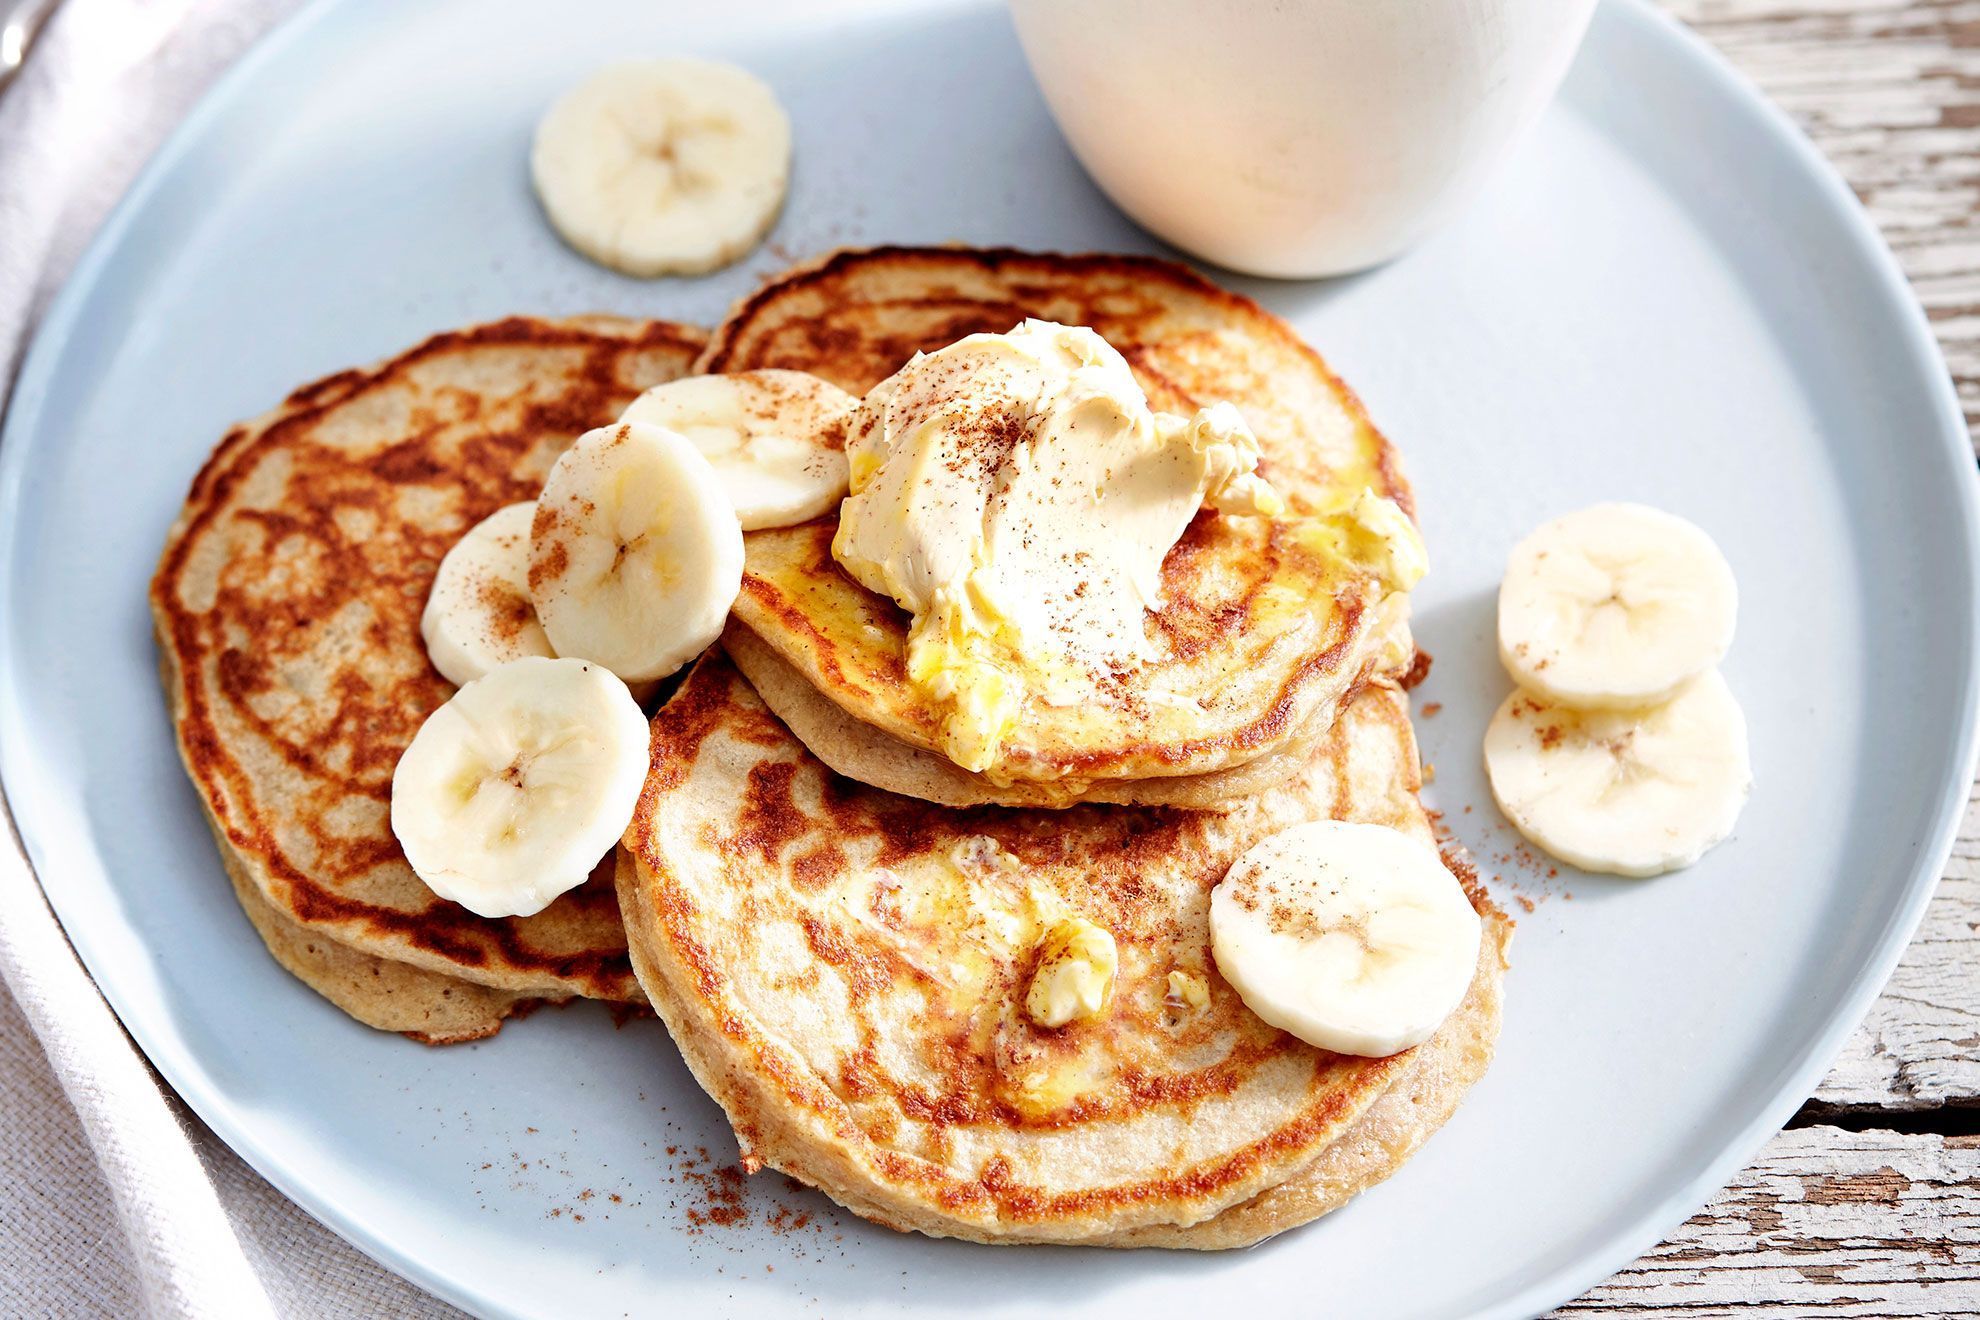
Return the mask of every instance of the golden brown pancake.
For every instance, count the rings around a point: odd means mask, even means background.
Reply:
[[[1234,858],[1261,837],[1297,822],[1327,815],[1386,824],[1430,840],[1405,700],[1387,683],[1360,687],[1300,775],[1228,813],[1080,806],[1065,810],[949,810],[854,783],[829,772],[767,709],[725,656],[711,653],[653,720],[652,768],[617,876],[637,973],[700,1082],[728,1111],[749,1166],[771,1165],[817,1186],[856,1212],[895,1227],[986,1241],[1102,1241],[1124,1233],[1199,1225],[1308,1174],[1306,1189],[1254,1207],[1212,1245],[1246,1241],[1323,1211],[1346,1183],[1382,1175],[1385,1156],[1316,1163],[1413,1068],[1414,1052],[1371,1061],[1315,1050],[1257,1020],[1216,972],[1208,945],[1208,894]],[[1020,1008],[1042,930],[1069,914],[1106,926],[1120,946],[1121,968],[1107,1013],[1057,1030],[1035,1028]],[[1460,1058],[1483,1058],[1496,1032],[1503,929],[1493,917],[1473,988],[1445,1043]],[[1206,1009],[1170,1001],[1170,972],[1198,975],[1210,988]],[[1405,1134],[1374,1145],[1391,1152],[1410,1144],[1408,1115],[1377,1126]]]
[[[639,391],[683,374],[702,344],[701,331],[674,324],[591,317],[562,320],[516,318],[438,336],[375,367],[342,372],[297,391],[279,409],[230,431],[196,479],[153,579],[152,604],[179,747],[231,869],[268,907],[248,909],[279,958],[295,969],[291,935],[487,988],[474,1010],[427,1029],[416,1013],[371,1011],[349,989],[350,966],[303,976],[361,1019],[442,1038],[491,1028],[515,997],[638,1000],[606,859],[592,879],[533,917],[486,919],[433,895],[408,868],[389,826],[389,787],[399,756],[424,718],[454,690],[428,663],[418,626],[437,561],[468,527],[503,505],[534,498],[553,459],[582,431],[611,421]],[[407,980],[393,998],[448,999],[445,983]]]
[[[723,647],[763,701],[805,746],[835,773],[875,787],[949,807],[1002,806],[1062,808],[1081,802],[1210,810],[1227,810],[1297,774],[1331,725],[1335,710],[1316,711],[1290,739],[1263,755],[1219,771],[1141,779],[996,783],[984,775],[964,770],[946,756],[904,743],[852,717],[829,700],[795,667],[743,625],[732,619],[723,636]],[[1413,651],[1406,616],[1406,597],[1389,598],[1401,606],[1389,631],[1402,656]]]
[[[1138,257],[1041,255],[1002,250],[884,248],[835,254],[775,280],[739,305],[715,332],[698,368],[709,373],[775,367],[806,370],[862,394],[909,359],[974,332],[1005,332],[1027,316],[1092,327],[1124,354],[1155,408],[1184,413],[1220,399],[1238,404],[1257,433],[1265,456],[1260,470],[1288,499],[1290,514],[1274,520],[1200,513],[1163,566],[1163,607],[1147,620],[1148,663],[1111,685],[1097,676],[1092,700],[1055,704],[1034,692],[987,778],[996,783],[1057,780],[1074,797],[1093,781],[1205,774],[1243,764],[1286,745],[1315,717],[1323,728],[1342,699],[1369,671],[1381,585],[1374,575],[1342,558],[1311,520],[1369,488],[1411,507],[1397,460],[1353,394],[1282,320],[1173,263]],[[736,616],[833,703],[898,742],[938,753],[940,713],[904,676],[907,617],[892,601],[860,588],[831,558],[836,515],[798,527],[755,532],[746,538],[747,566]]]
[[[1471,1086],[1485,1074],[1499,1032],[1502,997],[1501,981],[1511,927],[1495,916],[1488,916],[1480,977],[1469,996],[1431,1039],[1410,1051],[1404,1071],[1369,1109],[1299,1174],[1207,1220],[1187,1227],[1150,1226],[1091,1241],[1086,1245],[1217,1250],[1246,1247],[1336,1210],[1361,1192],[1393,1175],[1451,1116]]]
[[[242,909],[278,964],[362,1024],[404,1034],[427,1045],[460,1043],[493,1035],[514,1012],[543,1001],[369,955],[339,941],[318,934],[270,904],[236,860],[234,851],[222,844],[222,855]]]

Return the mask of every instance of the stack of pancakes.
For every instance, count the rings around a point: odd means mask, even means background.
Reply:
[[[386,821],[392,768],[420,721],[451,692],[420,647],[418,617],[438,559],[462,532],[502,505],[532,497],[559,450],[647,387],[685,373],[792,367],[862,394],[919,352],[1034,317],[1094,328],[1125,355],[1158,410],[1237,402],[1260,437],[1264,474],[1298,511],[1368,486],[1410,507],[1394,456],[1350,393],[1287,327],[1252,304],[1163,261],[946,249],[842,252],[771,282],[709,336],[668,323],[514,320],[439,338],[377,368],[330,377],[228,436],[195,484],[153,586],[154,605],[181,744],[244,906],[281,962],[362,1021],[439,1042],[488,1033],[517,1003],[578,995],[651,1004],[736,1128],[746,1167],[777,1166],[882,1224],[977,1240],[1236,1247],[1319,1216],[1400,1165],[1484,1070],[1497,1030],[1506,923],[1480,896],[1487,931],[1470,995],[1430,1042],[1383,1060],[1331,1055],[1264,1025],[1215,972],[1207,926],[1209,892],[1237,856],[1266,835],[1316,817],[1372,821],[1430,840],[1402,677],[1412,658],[1404,601],[1346,568],[1317,579],[1311,550],[1261,522],[1201,514],[1165,564],[1151,667],[1182,703],[1088,703],[1072,718],[1029,707],[998,764],[973,774],[941,754],[936,713],[904,676],[905,614],[846,577],[829,555],[837,518],[747,535],[743,589],[722,645],[698,661],[654,715],[650,775],[609,884],[602,874],[532,918],[485,920],[430,895],[406,867]],[[1052,1031],[1034,1026],[1021,1009],[1042,925],[1069,910],[1111,931],[1121,960],[1108,1012]]]
[[[230,430],[202,470],[170,535],[151,592],[166,687],[182,753],[243,906],[278,960],[361,1022],[439,1043],[489,1035],[519,1003],[577,997],[644,1002],[628,960],[607,858],[593,879],[534,916],[488,920],[433,895],[407,865],[388,824],[392,772],[419,726],[454,690],[429,664],[418,624],[439,560],[462,534],[499,507],[535,497],[554,458],[583,431],[610,419],[645,388],[687,374],[706,337],[692,327],[594,317],[559,321],[518,318],[442,335],[373,368],[343,372],[298,390],[270,413]]]

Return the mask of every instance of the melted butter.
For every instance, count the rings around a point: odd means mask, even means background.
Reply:
[[[1172,970],[1167,976],[1167,993],[1164,1001],[1167,1006],[1201,1011],[1208,1008],[1210,1000],[1208,983],[1201,976],[1185,970]]]
[[[1040,1027],[1057,1029],[1077,1020],[1099,1017],[1110,1003],[1119,966],[1118,950],[1111,932],[1082,917],[1071,917],[1055,923],[1042,940],[1038,964],[1025,997],[1026,1014]]]
[[[1114,1067],[1102,1052],[1094,1050],[1081,1052],[1028,1067],[1019,1067],[1007,1081],[1007,1096],[1022,1113],[1031,1118],[1044,1118],[1067,1108],[1088,1095],[1101,1090],[1113,1081]]]
[[[913,932],[913,944],[932,951],[937,962],[926,970],[943,988],[948,1009],[960,1016],[973,1016],[1002,989],[1019,957],[1034,946],[1055,915],[1054,900],[1027,882],[1022,862],[987,835],[963,837],[945,852],[926,859],[899,878],[899,901],[903,925]]]
[[[1427,550],[1414,523],[1396,502],[1366,487],[1334,510],[1296,520],[1296,537],[1307,550],[1322,559],[1343,562],[1375,576],[1388,593],[1408,592],[1421,580],[1428,568]]]
[[[996,1095],[1028,1119],[1045,1120],[1113,1084],[1119,1064],[1109,1039],[1039,1031],[1039,1019],[1061,1026],[1110,1010],[1118,977],[1127,973],[1131,952],[1118,954],[1109,931],[1073,913],[1055,892],[1035,882],[1024,862],[987,835],[967,835],[898,869],[872,869],[866,905],[898,915],[901,945],[937,986],[940,1008],[967,1022],[972,1049],[993,1065]],[[1035,962],[1033,978],[1027,982],[1020,973]]]

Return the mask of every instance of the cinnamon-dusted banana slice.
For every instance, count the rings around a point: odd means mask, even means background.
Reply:
[[[692,444],[674,432],[639,422],[622,422],[588,432],[556,461],[538,501],[530,545],[529,590],[546,634],[558,654],[596,661],[629,683],[666,677],[715,641],[740,588],[743,561],[742,530],[714,471]]]
[[[620,419],[663,426],[687,438],[712,464],[745,531],[794,525],[828,514],[848,493],[848,466],[844,446],[845,424],[859,400],[829,382],[805,372],[775,369],[690,377],[650,388],[625,409]]]
[[[1502,661],[1519,686],[1576,709],[1642,707],[1660,702],[1723,659],[1733,635],[1738,596],[1731,568],[1709,535],[1683,518],[1640,504],[1602,504],[1560,518],[1534,531],[1514,549],[1499,593],[1498,626]]]

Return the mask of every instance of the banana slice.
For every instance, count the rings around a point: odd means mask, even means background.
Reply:
[[[536,191],[553,226],[574,249],[597,262],[634,276],[706,272],[728,264],[753,248],[770,228],[784,199],[791,153],[790,121],[769,88],[753,75],[729,64],[680,58],[623,63],[603,69],[559,98],[539,122],[530,159]]]
[[[463,687],[423,723],[394,770],[390,811],[392,827],[412,868],[435,893],[485,917],[530,916],[582,882],[623,833],[638,802],[648,764],[648,722],[623,683],[599,665],[579,660],[527,656],[504,665]]]
[[[583,434],[554,464],[539,499],[530,542],[529,588],[544,631],[558,654],[592,659],[630,683],[660,678],[677,670],[715,640],[740,589],[743,555],[741,527],[714,471],[691,443],[676,433],[640,422],[621,422]]]
[[[527,656],[550,656],[554,654],[535,613],[528,589],[528,549],[535,502],[524,502],[504,507],[471,528],[442,558],[422,616],[421,630],[431,662],[444,677],[458,686],[474,681],[506,662]]]
[[[822,378],[799,371],[769,369],[685,378],[649,389],[625,409],[619,420],[656,424],[683,435],[709,460],[729,497],[744,531],[787,526],[811,520],[832,510],[848,493],[848,464],[845,452],[845,422],[860,401]]]
[[[1731,832],[1752,785],[1746,726],[1742,711],[1716,669],[1693,680],[1668,702],[1639,711],[1573,711],[1517,691],[1498,709],[1484,737],[1485,760],[1493,794],[1506,816],[1524,836],[1549,853],[1584,870],[1647,877],[1690,865]]]
[[[1688,680],[1715,666],[1724,656],[1734,633],[1737,594],[1731,568],[1711,538],[1698,527],[1669,513],[1635,504],[1603,504],[1562,517],[1537,529],[1514,549],[1499,593],[1498,622],[1501,659],[1518,686],[1574,708],[1637,708],[1665,700]]]
[[[1398,831],[1371,824],[1319,820],[1268,837],[1241,856],[1210,895],[1211,945],[1218,969],[1257,1017],[1323,1050],[1379,1058],[1411,1047],[1428,1038],[1461,1001],[1473,976],[1481,937],[1481,923],[1459,884],[1430,847]]]

